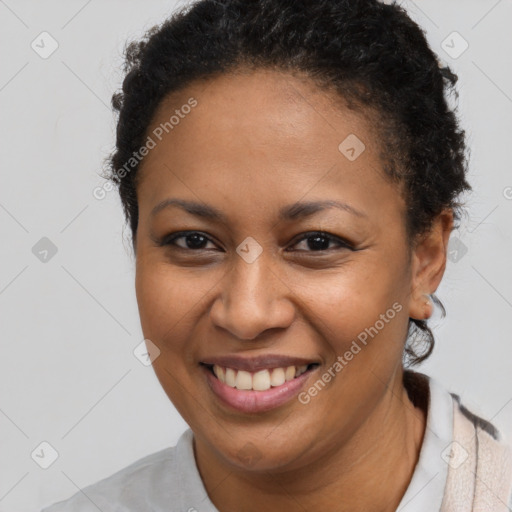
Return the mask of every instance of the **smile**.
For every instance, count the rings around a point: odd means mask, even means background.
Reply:
[[[312,373],[321,365],[315,363],[268,368],[251,371],[236,369],[215,364],[201,364],[202,367],[205,374],[208,386],[217,402],[222,406],[245,413],[259,413],[275,409],[294,399],[302,389]]]
[[[256,372],[252,372],[214,365],[211,368],[214,374],[219,380],[232,388],[243,390],[265,391],[273,387],[278,387],[284,384],[285,382],[290,381],[306,372],[308,368],[314,366],[314,363],[310,365],[291,366],[268,369],[264,369]]]

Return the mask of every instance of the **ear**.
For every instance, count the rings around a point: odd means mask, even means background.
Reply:
[[[426,296],[435,292],[441,282],[446,266],[447,248],[454,221],[452,209],[445,209],[435,219],[430,230],[418,236],[414,243],[411,258],[411,267],[412,271],[409,307],[409,317],[420,320],[428,319],[432,314],[433,306]]]

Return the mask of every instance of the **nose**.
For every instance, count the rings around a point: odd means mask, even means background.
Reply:
[[[236,262],[220,283],[221,291],[211,308],[210,315],[212,321],[215,325],[228,331],[237,338],[243,340],[253,340],[269,329],[278,328],[286,328],[292,323],[295,313],[293,304],[290,300],[291,291],[274,269],[260,256],[255,262],[248,263],[241,258],[236,258]]]

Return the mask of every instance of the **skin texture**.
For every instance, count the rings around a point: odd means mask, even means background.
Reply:
[[[405,204],[397,185],[386,179],[381,170],[379,140],[365,116],[343,107],[338,97],[297,76],[265,69],[210,78],[167,97],[156,113],[147,134],[193,97],[198,105],[151,150],[142,163],[138,187],[139,221],[136,243],[136,292],[143,332],[162,352],[152,363],[158,379],[176,408],[194,431],[196,461],[210,499],[221,512],[275,510],[395,511],[408,485],[417,461],[425,429],[425,413],[412,405],[402,384],[402,357],[409,317],[423,319],[431,315],[433,306],[425,304],[425,295],[436,291],[446,265],[446,247],[454,220],[450,209],[438,216],[431,229],[409,252],[405,229]],[[274,410],[257,414],[238,413],[222,404],[210,390],[199,362],[215,355],[238,354],[253,356],[272,353],[298,356],[321,363],[305,384],[307,390],[343,354],[362,331],[374,324],[396,302],[403,308],[306,406],[294,399]],[[339,200],[362,212],[361,216],[333,207],[302,219],[283,221],[278,218],[279,209],[296,201]],[[203,219],[173,205],[151,216],[154,206],[170,197],[209,204],[226,215],[226,223]],[[184,230],[197,231],[207,237],[201,249],[187,248],[187,238],[175,240],[176,246],[158,244],[167,235]],[[325,250],[316,250],[304,235],[312,231],[322,231],[349,241],[356,251],[332,241]],[[355,161],[348,160],[337,147],[350,134],[356,134],[366,148]],[[235,250],[249,235],[259,242],[263,253],[249,264]],[[245,449],[256,455],[249,461],[240,455]]]

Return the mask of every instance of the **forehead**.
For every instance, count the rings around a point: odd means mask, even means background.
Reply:
[[[219,198],[245,195],[248,201],[283,201],[283,194],[287,194],[287,203],[310,192],[316,196],[329,194],[332,190],[347,191],[363,200],[391,185],[383,174],[380,158],[381,142],[372,122],[372,115],[345,107],[342,97],[317,86],[305,77],[267,70],[255,70],[220,76],[203,81],[196,81],[182,90],[166,97],[159,106],[145,134],[155,139],[156,145],[144,159],[140,167],[139,197],[144,197],[152,203],[163,198],[164,191],[175,190],[209,196],[216,190]],[[387,191],[400,198],[395,187]]]
[[[343,97],[324,87],[320,88],[308,78],[300,74],[292,74],[264,69],[250,70],[240,69],[235,72],[193,82],[181,90],[170,94],[161,101],[147,130],[149,134],[166,123],[171,124],[162,136],[171,135],[177,144],[183,141],[187,128],[195,131],[202,142],[214,141],[214,137],[227,134],[231,136],[236,129],[237,138],[233,142],[245,135],[250,135],[250,140],[245,140],[247,144],[273,144],[298,142],[306,151],[322,137],[327,144],[334,137],[335,143],[350,130],[368,143],[376,144],[380,137],[373,128],[376,124],[376,114],[370,108],[353,110],[349,108]],[[191,112],[187,105],[194,100],[196,105]]]

